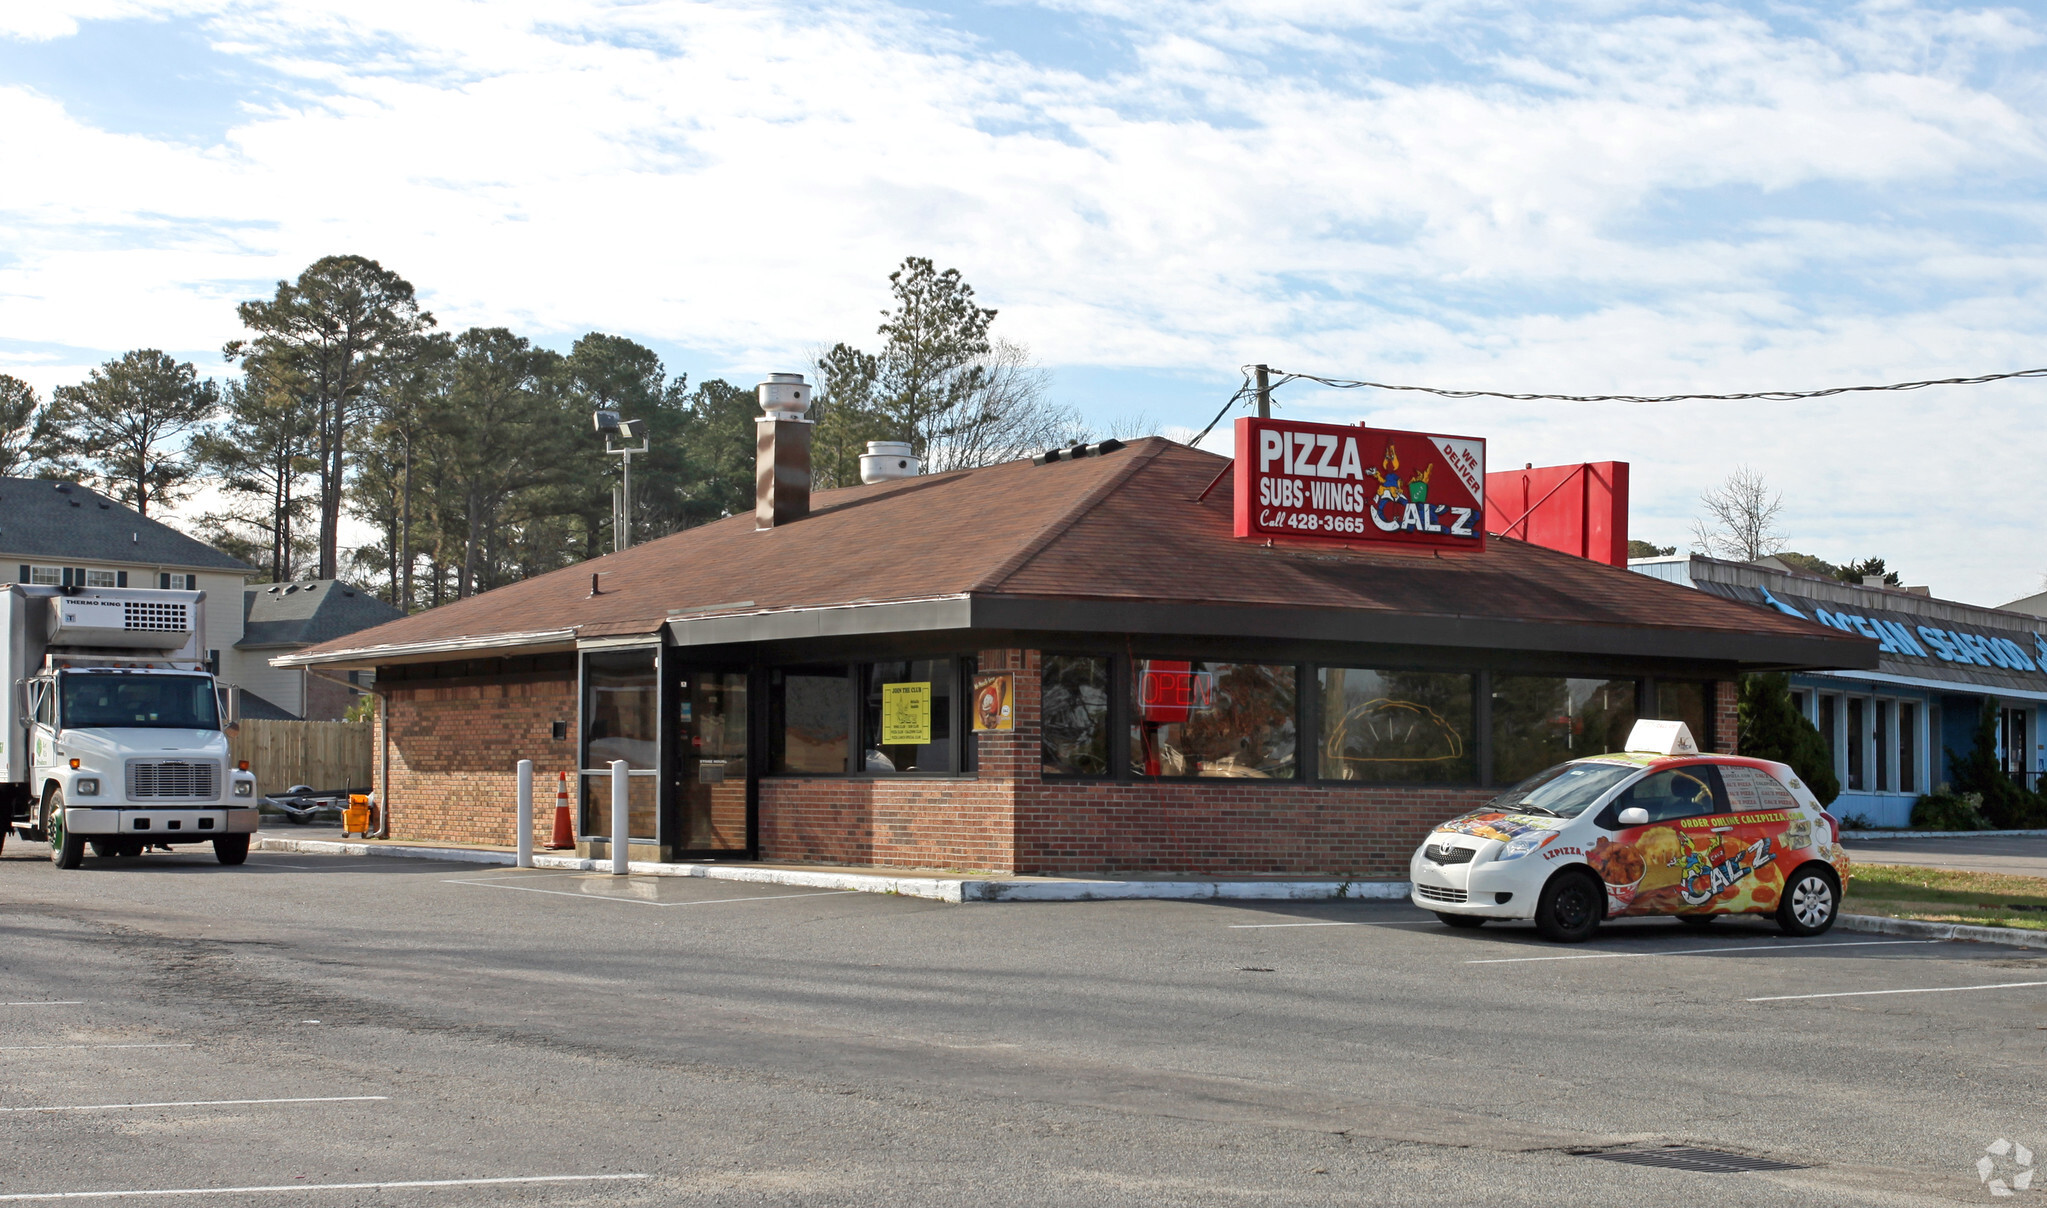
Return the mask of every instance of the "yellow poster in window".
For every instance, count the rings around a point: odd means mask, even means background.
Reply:
[[[895,745],[923,745],[931,742],[931,717],[932,685],[928,682],[890,683],[881,685],[882,694],[881,745]]]

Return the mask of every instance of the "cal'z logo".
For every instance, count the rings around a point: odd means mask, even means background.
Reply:
[[[1689,905],[1703,904],[1775,859],[1776,854],[1768,838],[1759,839],[1745,848],[1718,862],[1709,861],[1706,852],[1694,847],[1691,836],[1680,832],[1681,853],[1668,862],[1671,867],[1682,865],[1681,897]],[[1718,850],[1718,844],[1709,844],[1707,850]]]

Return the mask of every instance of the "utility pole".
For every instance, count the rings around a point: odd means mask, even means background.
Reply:
[[[1261,420],[1270,418],[1270,391],[1268,366],[1264,364],[1254,365],[1258,416]]]
[[[632,502],[630,468],[633,456],[647,454],[650,448],[645,419],[621,420],[615,410],[601,409],[593,413],[593,427],[604,435],[607,454],[619,456],[622,462],[621,484],[614,492],[614,552],[623,551],[631,546]],[[641,439],[638,446],[613,446],[612,439],[614,434]]]

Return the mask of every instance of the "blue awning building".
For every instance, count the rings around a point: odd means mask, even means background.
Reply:
[[[2042,733],[2042,710],[2047,707],[2047,617],[1932,598],[1921,589],[1860,585],[1754,564],[1685,555],[1630,561],[1632,571],[1876,639],[1881,643],[1877,670],[1799,671],[1792,675],[1793,698],[1830,744],[1843,794],[1831,808],[1838,817],[1860,816],[1877,827],[1906,827],[1914,799],[1951,779],[1953,758],[1968,753],[1986,700],[1997,712],[1999,758],[2006,772],[2029,788],[2040,788],[2047,761],[2047,736]]]

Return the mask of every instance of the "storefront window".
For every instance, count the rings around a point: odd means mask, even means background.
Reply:
[[[1831,767],[1839,779],[1842,773],[1838,737],[1836,732],[1839,697],[1832,694],[1821,694],[1819,698],[1819,715],[1817,726],[1825,742]]]
[[[1569,759],[1622,750],[1636,718],[1637,682],[1630,679],[1617,680],[1498,675],[1493,678],[1492,705],[1493,781],[1513,782]]]
[[[1889,792],[1889,772],[1891,716],[1895,707],[1893,701],[1879,699],[1875,704],[1873,733],[1875,754],[1874,769],[1875,790],[1879,792]]]
[[[1845,788],[1849,791],[1864,791],[1866,786],[1864,771],[1864,743],[1866,702],[1861,698],[1849,698],[1846,702],[1846,724],[1847,730],[1845,746],[1846,768]]]
[[[1297,705],[1294,667],[1285,665],[1139,659],[1133,666],[1132,689],[1131,758],[1135,774],[1156,777],[1226,777],[1293,779],[1296,775]]]
[[[880,774],[951,773],[956,769],[952,728],[957,677],[952,659],[877,662],[862,667],[863,685],[861,749],[863,771]]]
[[[1919,792],[1916,766],[1917,722],[1918,706],[1915,702],[1903,701],[1898,703],[1897,722],[1898,763],[1899,771],[1898,779],[1900,792]]]
[[[1656,684],[1657,714],[1658,719],[1684,722],[1701,751],[1711,751],[1713,746],[1711,699],[1712,685],[1700,682],[1658,680]]]
[[[848,771],[849,727],[855,691],[847,667],[840,665],[778,669],[770,672],[770,764],[774,774],[843,774]]]
[[[1317,774],[1323,779],[1386,783],[1470,783],[1476,780],[1473,710],[1474,677],[1468,674],[1388,671],[1348,668],[1320,668],[1317,673],[1321,711]]]
[[[1047,775],[1105,776],[1110,774],[1109,747],[1110,670],[1107,657],[1047,655],[1043,658],[1041,681],[1041,728],[1042,772]]]
[[[611,812],[610,763],[624,759],[630,772],[650,774],[629,776],[629,837],[655,839],[658,787],[654,772],[658,766],[659,735],[656,651],[646,650],[586,654],[583,665],[584,783],[584,835],[609,836]]]

